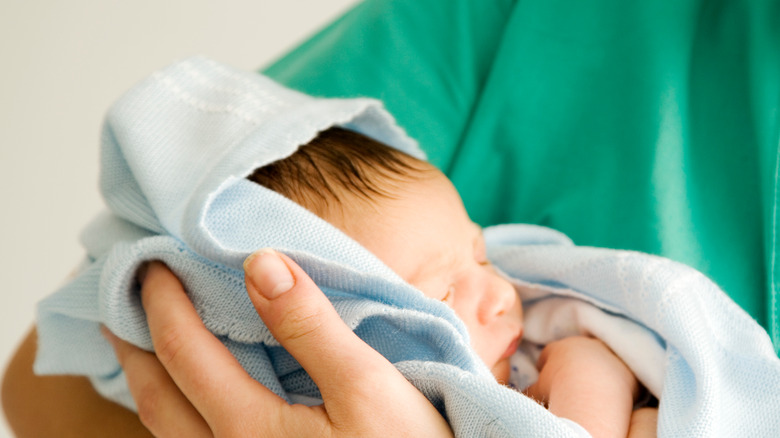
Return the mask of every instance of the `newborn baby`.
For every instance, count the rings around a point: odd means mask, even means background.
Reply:
[[[457,192],[446,176],[433,166],[357,133],[332,127],[289,157],[256,170],[249,179],[288,197],[338,228],[370,251],[405,280],[430,298],[442,301],[452,308],[468,328],[472,346],[499,382],[508,383],[510,375],[510,358],[518,348],[523,332],[523,309],[515,287],[488,262],[482,229],[470,220]],[[541,372],[538,381],[527,392],[545,402],[553,413],[575,421],[595,437],[624,437],[628,432],[633,403],[638,393],[639,384],[629,369],[601,342],[592,338],[579,337],[562,340],[549,346],[540,359]]]
[[[654,410],[631,410],[642,386],[660,399],[658,429],[661,436],[773,436],[780,425],[780,365],[766,333],[701,273],[669,260],[627,251],[580,247],[553,230],[533,225],[495,226],[482,231],[469,220],[458,194],[444,175],[424,161],[424,152],[394,122],[378,101],[367,99],[317,99],[289,90],[258,74],[241,72],[197,57],[170,66],[131,89],[109,112],[102,139],[100,187],[109,209],[82,233],[88,261],[77,277],[38,305],[37,373],[87,375],[101,395],[133,410],[135,406],[112,348],[99,332],[101,322],[122,340],[151,351],[147,321],[138,299],[134,273],[145,260],[161,260],[179,277],[204,324],[229,349],[250,376],[290,403],[319,403],[321,393],[308,375],[269,333],[246,295],[241,264],[257,248],[269,247],[288,255],[316,282],[350,329],[391,363],[444,414],[456,436],[531,436],[626,435],[636,414],[654,416]],[[527,377],[514,378],[513,359],[531,357]],[[528,344],[545,345],[538,359]],[[513,354],[519,344],[530,355]]]

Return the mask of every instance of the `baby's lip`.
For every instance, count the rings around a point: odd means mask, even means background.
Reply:
[[[506,359],[510,357],[517,349],[520,343],[522,336],[522,329],[519,335],[514,338],[510,342],[507,347],[506,351],[502,354],[501,359]]]

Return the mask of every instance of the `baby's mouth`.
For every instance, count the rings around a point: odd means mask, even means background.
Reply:
[[[501,359],[506,359],[510,357],[517,349],[520,343],[522,335],[522,331],[518,336],[513,339],[508,345],[506,351],[501,355]]]

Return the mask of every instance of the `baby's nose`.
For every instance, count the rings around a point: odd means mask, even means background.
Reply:
[[[503,315],[514,306],[518,297],[514,287],[505,279],[496,273],[490,273],[490,279],[487,283],[481,302],[478,316],[481,323],[486,324]]]

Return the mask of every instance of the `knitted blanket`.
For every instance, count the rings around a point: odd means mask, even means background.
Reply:
[[[529,398],[497,383],[470,347],[466,327],[444,303],[427,298],[341,231],[284,197],[244,178],[256,168],[287,156],[334,124],[357,131],[423,159],[419,146],[400,129],[378,101],[367,99],[318,99],[286,89],[260,75],[238,71],[205,59],[195,58],[174,64],[138,84],[111,108],[103,130],[100,187],[108,208],[82,234],[88,258],[79,275],[38,306],[39,351],[34,371],[44,374],[77,374],[89,376],[99,393],[132,409],[134,405],[113,351],[98,330],[101,323],[121,338],[148,350],[153,349],[133,273],[144,260],[161,259],[180,277],[204,323],[229,348],[250,375],[290,402],[318,400],[320,391],[294,359],[274,340],[245,295],[242,266],[243,258],[260,247],[272,247],[292,257],[326,293],[343,319],[360,337],[386,357],[446,415],[457,436],[574,436],[568,425]],[[780,363],[765,332],[706,277],[687,267],[668,260],[632,252],[576,247],[562,234],[537,226],[507,225],[485,230],[489,258],[499,269],[534,293],[525,297],[527,338],[540,343],[582,331],[603,338],[632,368],[645,385],[660,398],[659,436],[775,436],[780,426]],[[612,321],[611,325],[570,323],[578,312],[552,303],[561,298],[586,304],[600,316],[583,320]]]

